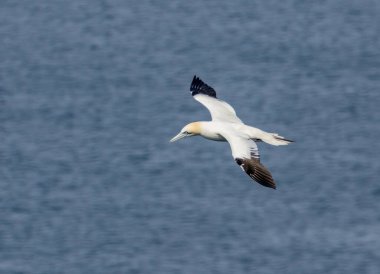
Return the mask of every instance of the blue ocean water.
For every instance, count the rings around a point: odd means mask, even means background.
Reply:
[[[1,1],[0,15],[0,273],[286,273],[380,273],[380,181],[379,140],[380,130],[380,6],[377,0],[290,1],[198,1],[135,1],[105,0],[37,1]],[[194,73],[215,88],[220,98],[229,102],[246,123],[297,141],[286,148],[259,144],[263,164],[272,172],[279,187],[276,191],[261,186],[251,181],[234,162],[228,145],[194,137],[172,144],[168,142],[187,122],[210,119],[207,110],[191,98],[188,89]]]

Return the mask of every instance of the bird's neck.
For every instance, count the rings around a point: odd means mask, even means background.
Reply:
[[[213,140],[216,141],[225,141],[224,137],[223,137],[219,134],[218,125],[218,124],[212,121],[199,121],[201,122],[196,122],[199,130],[199,135],[207,139]]]

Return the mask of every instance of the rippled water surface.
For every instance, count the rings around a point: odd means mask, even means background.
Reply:
[[[380,112],[380,6],[377,0],[291,1],[109,1],[49,1],[1,1],[0,15],[0,273],[269,273],[303,274],[308,273],[380,273]],[[210,119],[207,110],[191,98],[188,89],[194,73],[216,89],[219,97],[231,103],[246,123],[297,140],[294,144],[284,147],[259,146],[263,162],[271,171],[278,185],[276,192],[252,182],[234,162],[228,145],[194,137],[172,144],[168,142],[187,122]]]

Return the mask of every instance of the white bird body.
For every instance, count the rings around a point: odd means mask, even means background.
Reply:
[[[223,137],[223,133],[230,132],[234,132],[246,135],[249,139],[258,140],[265,140],[270,144],[270,137],[271,133],[268,133],[254,127],[248,126],[244,124],[239,124],[227,122],[215,121],[200,121],[200,130],[201,128],[200,135],[205,138],[216,141],[225,141],[227,140]],[[281,145],[280,143],[276,145]]]
[[[267,133],[257,128],[251,127],[244,124],[240,124],[228,122],[216,121],[199,121],[200,131],[199,135],[207,139],[215,141],[227,141],[223,135],[229,132],[233,132],[240,135],[246,135],[247,138],[255,140],[261,140],[266,139],[268,142],[268,138],[265,138]]]
[[[215,141],[226,141],[230,144],[232,155],[241,168],[253,179],[259,183],[267,187],[276,188],[275,183],[270,173],[260,162],[260,157],[256,141],[262,141],[275,146],[286,145],[292,142],[275,133],[269,133],[257,128],[245,125],[237,116],[235,110],[227,103],[216,98],[216,91],[194,75],[190,89],[194,98],[206,107],[210,112],[213,121],[208,121],[194,122],[187,125],[182,129],[180,133],[171,139],[171,143],[185,137],[199,135],[207,139]]]
[[[231,123],[216,122],[210,121],[201,121],[200,123],[199,121],[200,131],[200,135],[205,138],[210,140],[226,142],[227,141],[223,136],[220,131],[221,128],[227,128],[229,127]]]

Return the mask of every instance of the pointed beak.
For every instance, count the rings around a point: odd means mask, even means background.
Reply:
[[[179,134],[178,134],[170,140],[170,142],[174,142],[187,136],[187,135],[182,133],[181,131]]]

